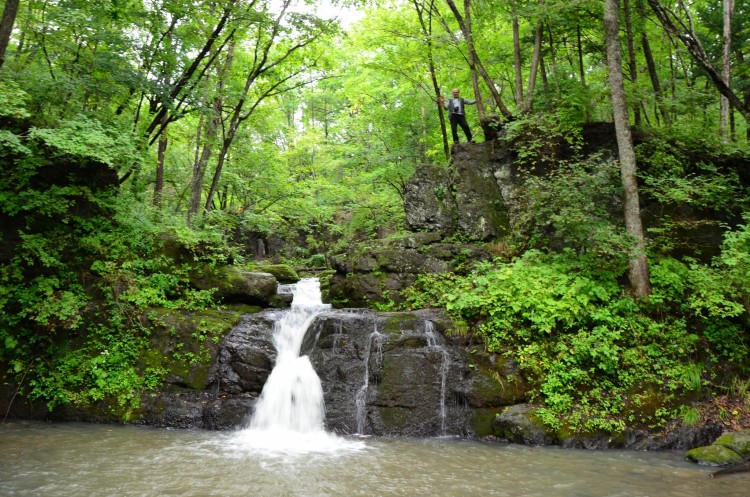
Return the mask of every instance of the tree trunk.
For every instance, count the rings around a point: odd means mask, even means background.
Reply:
[[[549,43],[552,72],[553,80],[555,84],[556,96],[558,100],[561,98],[561,90],[559,82],[555,49],[553,35],[551,29],[551,27],[548,23],[547,28]]]
[[[641,44],[648,70],[649,76],[657,103],[658,111],[656,118],[660,115],[665,123],[671,122],[671,118],[664,108],[664,102],[663,93],[658,75],[645,25],[646,18],[643,0],[636,0],[636,9],[640,18]]]
[[[188,204],[188,221],[190,224],[200,210],[202,192],[206,168],[211,155],[212,142],[214,142],[221,119],[222,100],[218,97],[214,99],[212,107],[212,114],[206,131],[201,155],[194,164],[193,169],[193,173],[190,184],[190,196]]]
[[[531,62],[530,71],[526,96],[526,100],[524,106],[524,111],[527,112],[531,111],[533,100],[533,96],[539,67],[541,66],[545,88],[547,87],[546,78],[541,58],[541,49],[543,30],[543,26],[540,20],[537,25],[535,31],[534,48]]]
[[[586,87],[585,70],[583,60],[582,40],[580,23],[576,26],[577,32],[577,51],[578,57],[579,73],[581,85],[585,88]]]
[[[731,39],[732,33],[731,26],[734,8],[734,0],[722,0],[723,10],[723,25],[722,78],[727,87],[731,88]],[[720,101],[720,130],[722,141],[729,144],[730,138],[730,107],[728,99],[722,94]]]
[[[446,160],[450,160],[450,151],[444,109],[440,101],[441,94],[434,62],[432,36],[432,14],[434,6],[434,0],[430,0],[428,9],[416,0],[412,0],[418,15],[419,22],[426,42],[428,65],[431,80],[435,94],[438,114],[443,142],[443,147]],[[424,19],[425,10],[427,13],[427,20]]]
[[[630,5],[630,0],[624,0],[623,5],[625,18],[626,34],[628,53],[628,60],[630,79],[633,87],[637,88],[637,81],[638,77],[636,57],[632,20]],[[636,126],[640,125],[641,118],[640,111],[640,102],[634,106],[634,120]]]
[[[489,89],[495,103],[502,114],[507,118],[511,118],[512,114],[504,103],[492,80],[480,60],[475,51],[472,43],[471,50],[473,53],[474,60],[477,70],[484,80]],[[446,0],[446,2],[449,6],[457,21],[462,32],[466,33],[466,26],[463,17],[458,10],[453,0]]]
[[[650,293],[649,271],[645,248],[645,239],[641,221],[636,174],[636,162],[626,103],[621,61],[619,38],[619,23],[620,9],[619,0],[604,0],[604,26],[611,96],[620,163],[620,168],[624,194],[624,214],[627,232],[635,239],[634,251],[629,256],[629,277],[634,296],[638,298],[646,298]]]
[[[168,144],[167,134],[164,131],[160,136],[157,152],[157,163],[153,199],[153,204],[157,207],[161,205],[164,181],[164,169],[165,157]]]
[[[515,85],[515,92],[516,108],[519,113],[523,112],[524,108],[523,86],[522,67],[520,41],[519,24],[515,0],[511,0],[512,18],[512,25],[513,45],[514,63]]]
[[[464,0],[465,18],[464,36],[466,40],[469,57],[469,63],[473,89],[480,121],[483,121],[486,113],[478,78],[477,71],[477,62],[478,57],[475,50],[473,40],[473,36],[471,24],[470,0]]]
[[[3,10],[3,14],[0,20],[0,68],[4,64],[6,48],[7,49],[15,20],[19,4],[19,0],[6,0],[5,6]]]

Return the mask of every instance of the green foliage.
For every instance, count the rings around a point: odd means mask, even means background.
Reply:
[[[742,319],[748,314],[736,300],[746,296],[733,293],[726,284],[727,267],[718,261],[714,267],[663,259],[652,263],[653,296],[649,302],[638,302],[625,295],[617,280],[621,273],[601,269],[597,260],[568,251],[558,254],[529,251],[511,263],[480,264],[466,277],[453,275],[421,276],[407,295],[407,303],[412,307],[440,306],[485,338],[488,349],[514,358],[526,378],[533,384],[534,400],[544,403],[541,413],[543,421],[553,427],[584,431],[622,431],[626,425],[662,426],[677,415],[678,404],[685,395],[700,390],[703,377],[714,374],[693,361],[699,356],[713,364],[728,362],[747,369],[748,341]],[[736,240],[744,236],[727,235],[724,253],[733,253]]]
[[[92,158],[110,166],[123,165],[130,165],[137,156],[133,140],[124,128],[112,126],[106,127],[98,120],[81,116],[71,119],[66,119],[56,124],[55,128],[32,128],[29,132],[29,138],[38,140],[60,153],[66,154],[79,159]]]
[[[516,245],[515,250],[536,249],[560,251],[566,249],[574,250],[588,260],[596,259],[598,264],[604,264],[608,270],[618,273],[623,272],[634,244],[621,223],[621,183],[616,163],[605,161],[601,156],[593,155],[585,160],[564,162],[548,166],[549,171],[542,175],[529,175],[515,195],[521,207],[516,215],[511,240]]]

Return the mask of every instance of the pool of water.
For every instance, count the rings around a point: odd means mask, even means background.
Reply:
[[[442,438],[432,439],[328,438],[299,441],[308,448],[300,451],[285,443],[286,449],[274,450],[274,433],[264,438],[253,432],[213,432],[193,430],[169,430],[127,426],[14,422],[0,425],[0,496],[401,496],[508,496],[593,497],[612,496],[747,497],[750,493],[750,473],[711,478],[712,469],[685,462],[683,453],[569,450]]]

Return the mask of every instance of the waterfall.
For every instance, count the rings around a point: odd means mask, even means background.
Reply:
[[[308,357],[299,354],[307,329],[317,315],[330,308],[330,304],[322,304],[318,279],[301,279],[296,285],[290,285],[294,297],[291,306],[274,325],[273,339],[277,354],[276,363],[267,380],[258,399],[248,428],[239,433],[237,441],[243,448],[260,449],[272,452],[297,453],[322,452],[336,452],[342,449],[358,449],[362,447],[324,431],[325,409],[321,382]]]
[[[425,320],[425,334],[429,348],[434,349],[442,353],[443,358],[440,369],[441,383],[439,413],[441,424],[441,435],[446,435],[446,405],[445,401],[446,395],[446,391],[447,377],[450,366],[450,358],[446,349],[437,343],[437,338],[434,331],[434,325],[430,320]]]
[[[369,384],[369,374],[370,376],[369,365],[373,342],[375,343],[376,349],[375,361],[377,366],[382,365],[382,346],[386,337],[377,331],[377,325],[375,325],[375,330],[369,335],[365,346],[364,361],[365,370],[363,384],[358,391],[355,397],[357,432],[359,435],[364,434],[365,423],[366,419],[366,403]]]

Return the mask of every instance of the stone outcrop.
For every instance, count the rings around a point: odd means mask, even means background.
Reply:
[[[335,307],[367,307],[375,303],[402,302],[400,292],[413,284],[419,274],[430,274],[459,271],[470,261],[478,261],[491,259],[491,254],[487,247],[481,245],[444,242],[440,234],[432,232],[418,232],[374,243],[366,248],[360,248],[348,253],[332,257],[332,264],[336,272],[332,276],[328,285],[328,298]]]
[[[443,168],[433,165],[420,165],[406,185],[405,207],[407,225],[411,231],[425,231],[437,233],[443,236],[458,234],[472,241],[486,241],[502,237],[509,230],[510,211],[516,184],[514,165],[508,147],[501,142],[493,141],[479,144],[458,143],[454,145],[451,169]]]

